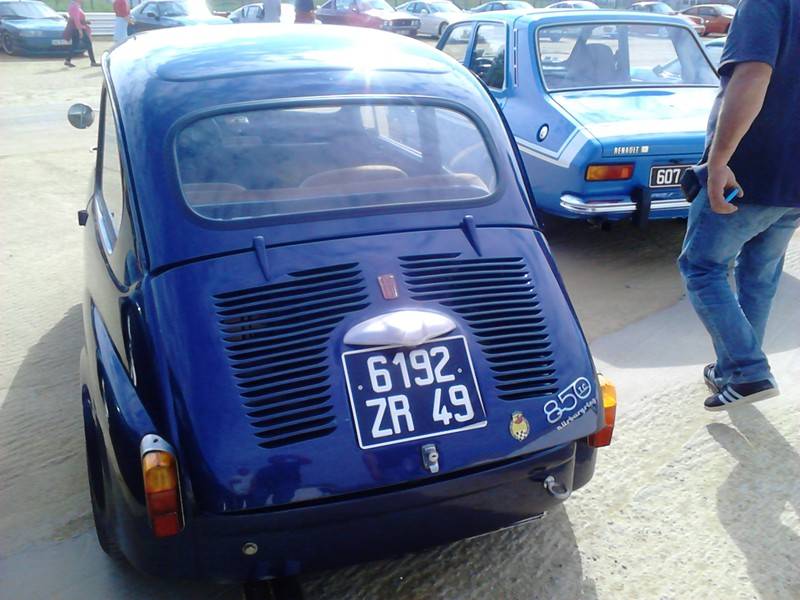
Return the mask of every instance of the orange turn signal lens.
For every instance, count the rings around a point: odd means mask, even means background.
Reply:
[[[585,177],[587,181],[609,181],[630,179],[633,175],[634,165],[630,163],[624,164],[606,164],[590,165],[587,169]]]
[[[142,464],[145,495],[148,515],[156,537],[165,537],[177,534],[182,530],[183,524],[177,466],[176,460],[172,454],[164,450],[151,450],[142,455]]]
[[[596,448],[603,447],[610,445],[612,439],[615,422],[617,402],[616,388],[612,382],[602,375],[598,375],[598,380],[601,390],[602,401],[604,414],[604,427],[595,433],[589,436],[588,441],[589,445]]]

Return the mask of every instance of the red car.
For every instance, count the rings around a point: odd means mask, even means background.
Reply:
[[[325,24],[333,24],[375,28],[416,37],[420,25],[420,20],[412,15],[395,9],[384,0],[330,0],[316,11],[316,18]]]
[[[722,4],[705,4],[695,6],[682,11],[682,14],[701,19],[706,29],[706,34],[720,34],[727,35],[731,23],[736,13],[736,9],[730,5]]]
[[[637,2],[631,5],[630,10],[638,12],[645,12],[664,15],[678,15],[691,24],[697,34],[700,36],[706,35],[706,28],[702,21],[699,17],[678,13],[674,9],[664,2],[658,1],[644,1],[642,2]]]

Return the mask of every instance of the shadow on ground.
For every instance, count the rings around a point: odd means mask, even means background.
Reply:
[[[303,578],[309,600],[375,600],[379,599],[408,600],[466,599],[543,600],[566,598],[573,600],[597,600],[594,582],[584,577],[579,550],[571,523],[563,506],[559,506],[542,520],[470,540],[466,540],[393,560],[382,561]]]
[[[720,521],[747,561],[748,575],[761,600],[781,600],[800,597],[800,584],[790,590],[781,584],[788,579],[784,575],[797,570],[800,553],[800,536],[797,532],[800,519],[800,454],[753,405],[728,411],[733,427],[720,423],[711,423],[707,428],[712,437],[738,462],[717,493],[717,508]],[[790,520],[794,522],[794,529],[786,523]],[[797,423],[796,413],[790,416]]]

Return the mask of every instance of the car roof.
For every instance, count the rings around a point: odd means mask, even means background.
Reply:
[[[297,34],[299,29],[278,24],[241,24],[185,27],[159,31],[149,31],[144,35],[134,36],[110,55],[114,71],[125,70],[127,62],[145,60],[151,77],[172,81],[193,81],[247,75],[298,71],[354,70],[367,67],[373,71],[395,71],[441,73],[451,70],[450,59],[445,54],[406,37],[370,29],[341,26],[314,26],[313,36]],[[374,49],[381,46],[380,60],[365,61],[365,57],[375,56]]]

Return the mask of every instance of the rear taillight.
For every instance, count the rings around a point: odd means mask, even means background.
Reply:
[[[612,382],[602,375],[598,375],[598,381],[600,385],[603,409],[604,413],[604,427],[595,433],[589,436],[588,441],[589,445],[596,448],[603,447],[610,445],[612,438],[615,422],[617,401],[616,396],[616,388]]]
[[[585,179],[588,181],[609,181],[630,179],[633,175],[634,165],[631,163],[625,163],[623,164],[602,164],[590,165],[587,169]]]
[[[158,436],[148,435],[142,440],[141,451],[141,457],[147,512],[153,532],[156,537],[166,537],[175,535],[183,529],[183,520],[177,462],[171,447]]]

